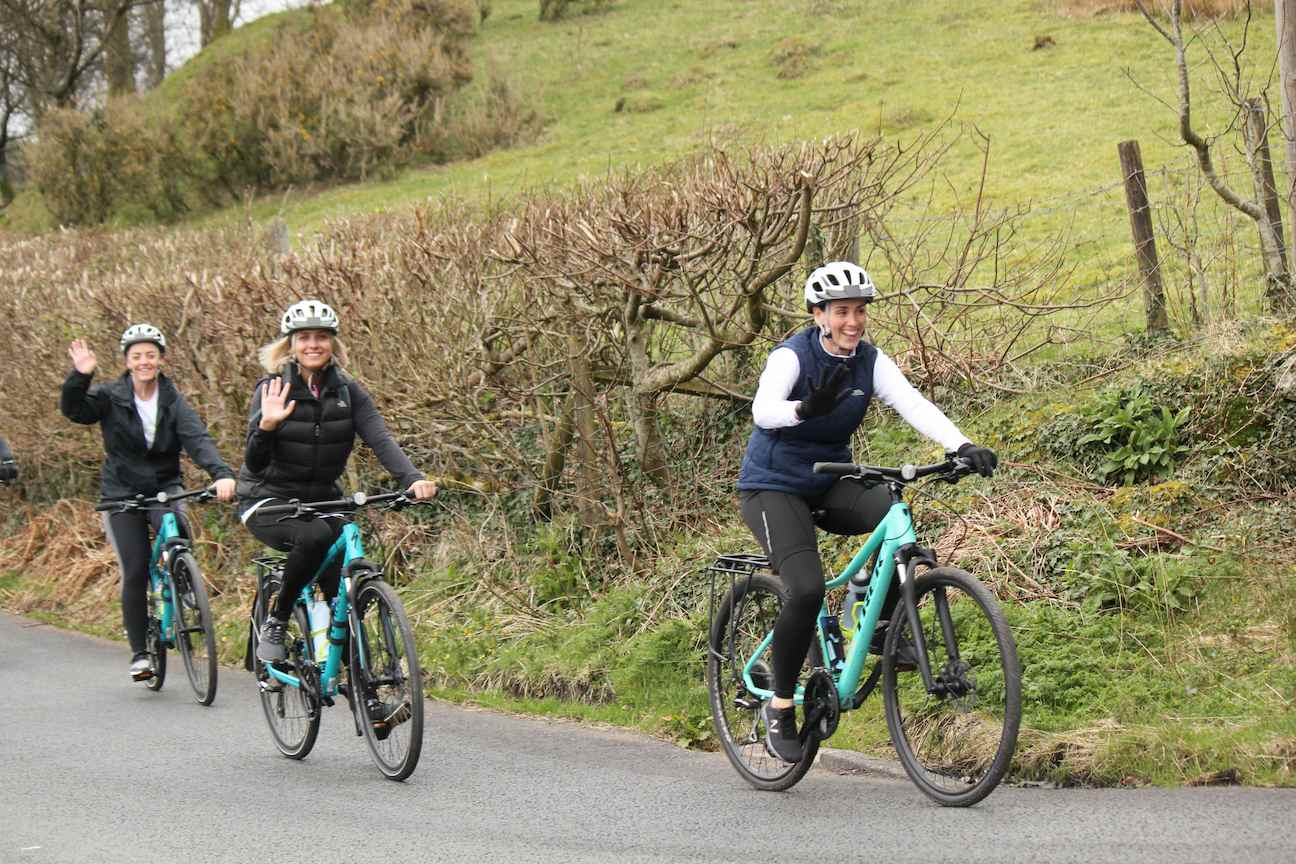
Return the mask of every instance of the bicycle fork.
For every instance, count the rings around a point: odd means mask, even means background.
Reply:
[[[914,644],[917,664],[925,689],[930,695],[943,696],[950,692],[949,683],[942,677],[933,676],[925,637],[917,607],[917,595],[913,574],[914,565],[921,564],[933,569],[938,565],[935,556],[931,549],[907,543],[895,552],[897,577],[900,583],[901,600]],[[947,666],[956,665],[959,659],[958,649],[945,593],[941,587],[932,592],[936,615],[939,621],[947,658]]]

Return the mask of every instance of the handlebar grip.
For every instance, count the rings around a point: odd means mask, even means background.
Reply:
[[[815,462],[813,465],[813,472],[819,474],[827,474],[837,476],[852,476],[860,473],[860,467],[853,463]]]
[[[121,502],[107,502],[105,503],[101,503],[95,506],[95,511],[100,512],[104,512],[116,509],[121,506]]]

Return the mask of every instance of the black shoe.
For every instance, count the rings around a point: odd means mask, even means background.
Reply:
[[[256,653],[257,659],[266,662],[274,662],[286,660],[287,654],[284,644],[286,628],[286,622],[282,621],[271,615],[266,618],[262,625]]]
[[[398,703],[381,701],[375,698],[366,699],[367,712],[376,737],[380,740],[385,740],[394,727],[408,720],[412,715],[411,707],[408,701],[402,701]]]
[[[766,727],[765,745],[768,752],[777,758],[789,763],[799,762],[803,755],[803,746],[796,729],[795,707],[774,708],[768,700],[761,707],[762,717]]]

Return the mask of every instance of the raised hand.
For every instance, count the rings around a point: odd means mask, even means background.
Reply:
[[[292,414],[296,404],[295,400],[288,401],[286,405],[290,384],[281,377],[274,377],[261,387],[261,419],[258,426],[264,431],[273,431],[286,419]]]
[[[804,420],[829,414],[849,395],[851,388],[848,384],[841,386],[846,376],[846,364],[835,364],[831,369],[825,368],[821,374],[817,386],[813,381],[809,383],[807,397],[800,401],[795,410],[799,419]]]
[[[68,351],[76,371],[82,374],[89,375],[93,373],[97,367],[97,357],[84,340],[77,339],[72,341]]]

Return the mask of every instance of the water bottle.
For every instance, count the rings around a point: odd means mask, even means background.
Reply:
[[[329,632],[331,621],[331,614],[329,606],[321,600],[314,600],[309,607],[310,634],[314,647],[314,656],[317,661],[323,661],[327,656],[329,645]]]
[[[857,610],[862,614],[863,604],[867,595],[869,584],[867,578],[863,581],[858,581],[853,577],[849,583],[840,618],[840,625],[842,632],[853,633],[858,627]]]

